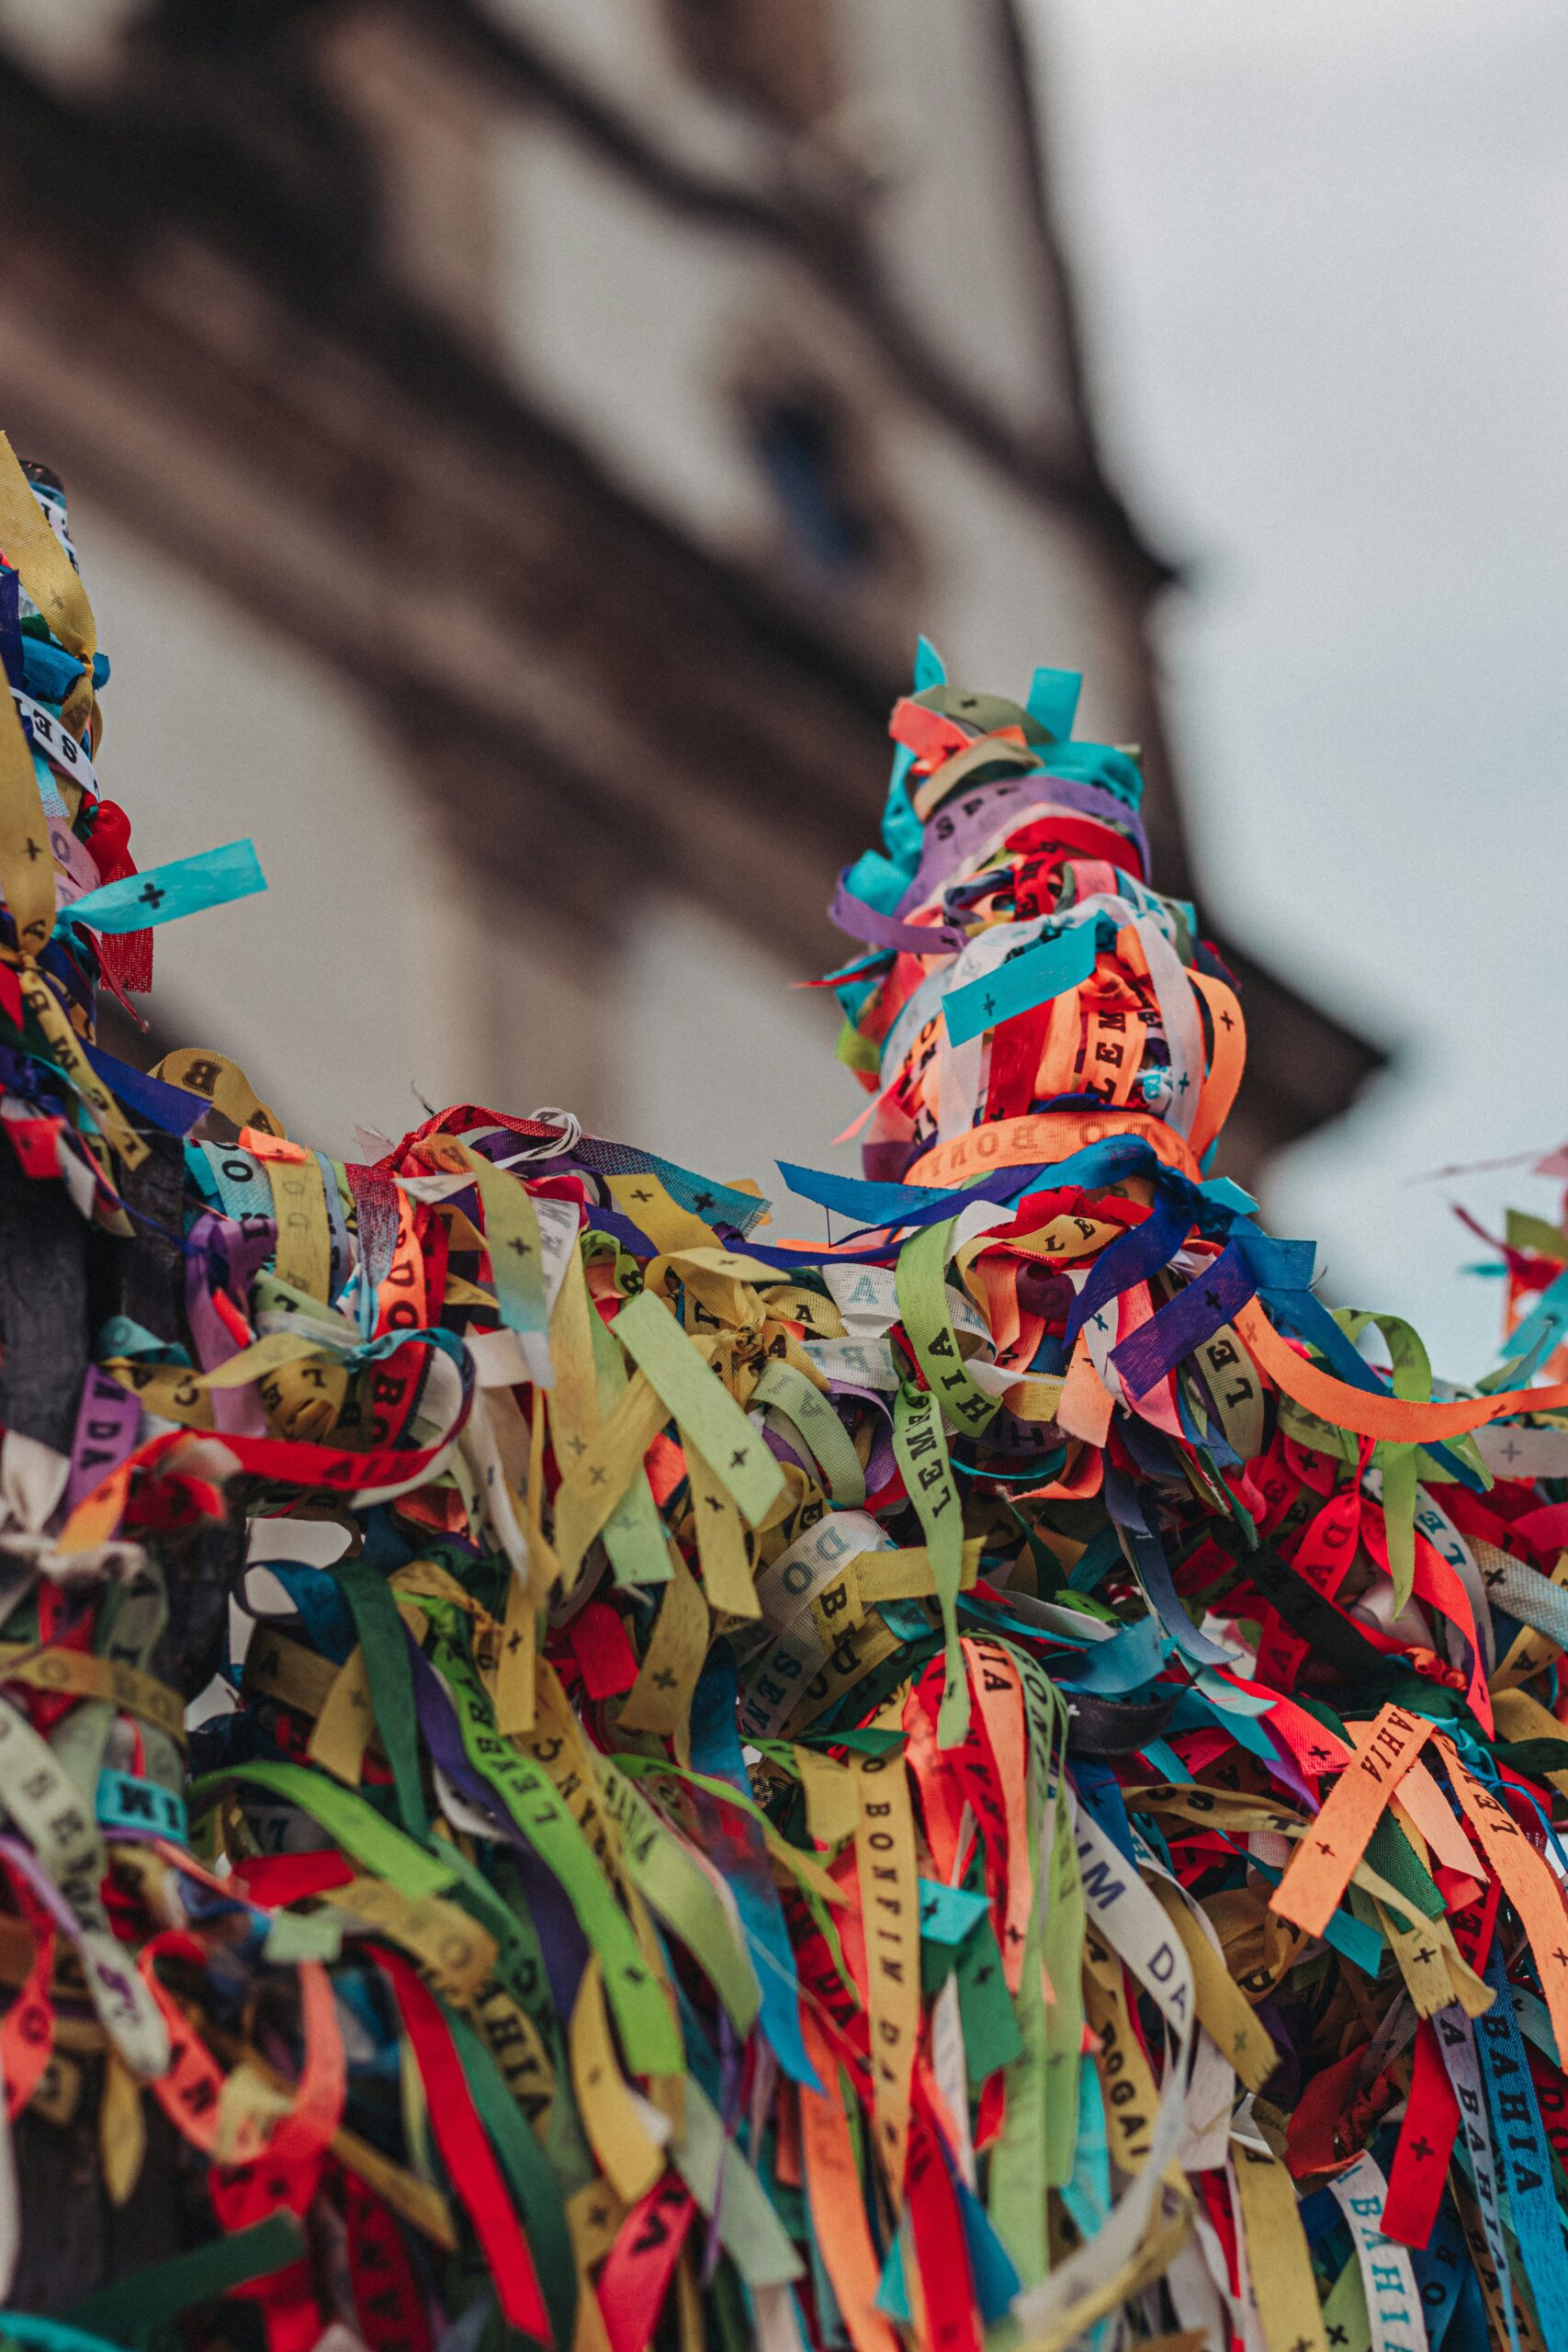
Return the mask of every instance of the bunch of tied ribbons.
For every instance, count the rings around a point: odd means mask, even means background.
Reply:
[[[952,691],[922,651],[877,853],[845,876],[838,906],[871,953],[835,980],[875,1110],[866,1180],[784,1174],[855,1229],[832,1248],[777,1240],[762,1198],[544,1117],[458,1107],[346,1164],[288,1139],[231,1063],[193,1048],[141,1079],[92,1045],[95,909],[13,910],[1,1230],[41,1237],[30,1257],[0,1238],[0,1626],[1,2337],[47,2352],[172,2341],[296,2352],[497,2352],[517,2338],[576,2352],[946,2352],[1247,2346],[1247,2352],[1568,2347],[1563,2195],[1568,1925],[1554,1809],[1568,1787],[1559,1675],[1568,1639],[1568,1387],[1529,1385],[1568,1322],[1555,1295],[1485,1393],[1438,1395],[1413,1332],[1317,1301],[1308,1245],[1272,1239],[1207,1159],[1241,1072],[1235,991],[1185,908],[1149,888],[1132,758],[1071,741],[1072,682],[1043,673],[1024,707]],[[69,655],[58,567],[13,500],[0,514],[25,646]],[[33,872],[21,843],[73,757],[32,720],[0,813],[6,897]],[[85,758],[86,714],[62,670],[52,718]]]

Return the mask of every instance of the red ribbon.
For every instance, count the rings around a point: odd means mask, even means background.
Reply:
[[[130,825],[122,807],[109,799],[98,801],[87,846],[103,884],[131,877],[139,871],[130,850]],[[118,990],[147,994],[152,987],[152,933],[144,931],[99,937],[96,947],[101,968]]]
[[[1428,2019],[1422,2018],[1417,2029],[1413,2075],[1407,2108],[1390,2175],[1382,2226],[1385,2234],[1408,2246],[1427,2246],[1447,2178],[1449,2164],[1460,2120],[1458,2102],[1443,2064],[1435,2031]]]
[[[694,2201],[678,2177],[669,2172],[630,2210],[604,2263],[597,2287],[598,2299],[612,2352],[644,2352],[653,2335],[683,2244],[695,2212]]]
[[[502,2312],[510,2324],[544,2344],[554,2339],[532,2255],[509,2189],[468,2092],[463,2068],[437,2000],[409,1963],[389,1948],[368,1946],[390,1988],[418,2065],[435,2142],[453,2188],[468,2212],[495,2282]]]

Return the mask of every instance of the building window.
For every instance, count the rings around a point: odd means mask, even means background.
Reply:
[[[741,346],[728,370],[729,394],[742,446],[766,494],[767,525],[755,559],[784,588],[804,595],[814,610],[831,601],[837,625],[851,627],[864,644],[901,649],[928,605],[928,565],[908,520],[884,451],[885,421],[874,390],[826,367],[807,351],[785,345],[770,327]]]
[[[752,404],[749,419],[750,440],[756,461],[773,497],[795,552],[814,569],[848,580],[874,568],[882,552],[885,529],[860,480],[850,430],[840,404],[818,387],[795,386],[760,395]]]

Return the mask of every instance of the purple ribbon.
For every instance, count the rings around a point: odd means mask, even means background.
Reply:
[[[1256,1279],[1237,1243],[1232,1242],[1207,1270],[1112,1351],[1110,1358],[1130,1396],[1142,1397],[1225,1325],[1257,1292]]]
[[[925,902],[942,882],[994,833],[1010,808],[1043,803],[1092,818],[1126,834],[1140,861],[1141,874],[1146,877],[1151,863],[1148,838],[1140,816],[1113,795],[1090,783],[1054,777],[1038,770],[954,795],[926,825],[920,862],[914,881],[899,903],[898,913]]]
[[[851,893],[840,876],[829,910],[829,919],[839,930],[877,947],[922,955],[942,952],[957,955],[967,943],[967,933],[953,926],[908,924],[879,911]]]
[[[1066,1337],[1070,1346],[1085,1325],[1119,1295],[1164,1267],[1180,1248],[1193,1219],[1186,1197],[1160,1189],[1151,1215],[1111,1244],[1096,1261],[1068,1317]]]
[[[874,1429],[870,1451],[863,1473],[867,1493],[874,1495],[891,1477],[896,1465],[892,1434],[892,1416],[886,1396],[879,1391],[837,1381],[829,1381],[829,1394],[834,1397],[849,1396],[880,1416]]]
[[[768,1426],[764,1426],[761,1432],[765,1443],[772,1453],[783,1464],[798,1468],[808,1479],[814,1476],[814,1472],[802,1453],[783,1436]]]
[[[929,1148],[929,1140],[910,1137],[902,1140],[872,1138],[862,1145],[862,1164],[865,1178],[873,1182],[896,1183],[901,1181],[906,1171]]]
[[[248,1298],[251,1283],[275,1246],[276,1228],[270,1220],[259,1218],[243,1225],[206,1209],[194,1219],[186,1247],[186,1275],[187,1321],[200,1369],[209,1372],[242,1351],[240,1345],[215,1308],[212,1294],[221,1286],[241,1303]],[[241,1388],[214,1388],[209,1391],[216,1430],[250,1435],[266,1433],[265,1413],[253,1386]]]
[[[67,1514],[135,1449],[141,1408],[135,1395],[91,1363],[85,1379],[72,1447],[72,1463],[64,1496],[64,1508]]]
[[[521,1876],[528,1912],[539,1941],[556,2007],[561,2016],[569,2016],[587,1964],[588,1946],[566,1894],[491,1786],[468,1759],[452,1704],[439,1677],[410,1634],[408,1650],[414,1679],[417,1722],[429,1754],[460,1793],[495,1825],[493,1836],[510,1848]]]
[[[75,1940],[81,1932],[80,1924],[60,1890],[45,1871],[31,1849],[17,1836],[0,1834],[0,1856],[27,1883],[57,1925],[71,1939]]]

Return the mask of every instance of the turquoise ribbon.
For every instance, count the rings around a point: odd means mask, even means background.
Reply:
[[[1026,951],[994,972],[968,983],[944,997],[942,1011],[953,1045],[962,1045],[1008,1019],[1037,1008],[1083,984],[1096,968],[1098,916]]]
[[[107,935],[139,932],[263,891],[267,886],[253,842],[245,839],[164,864],[88,892],[61,910],[60,920]]]

